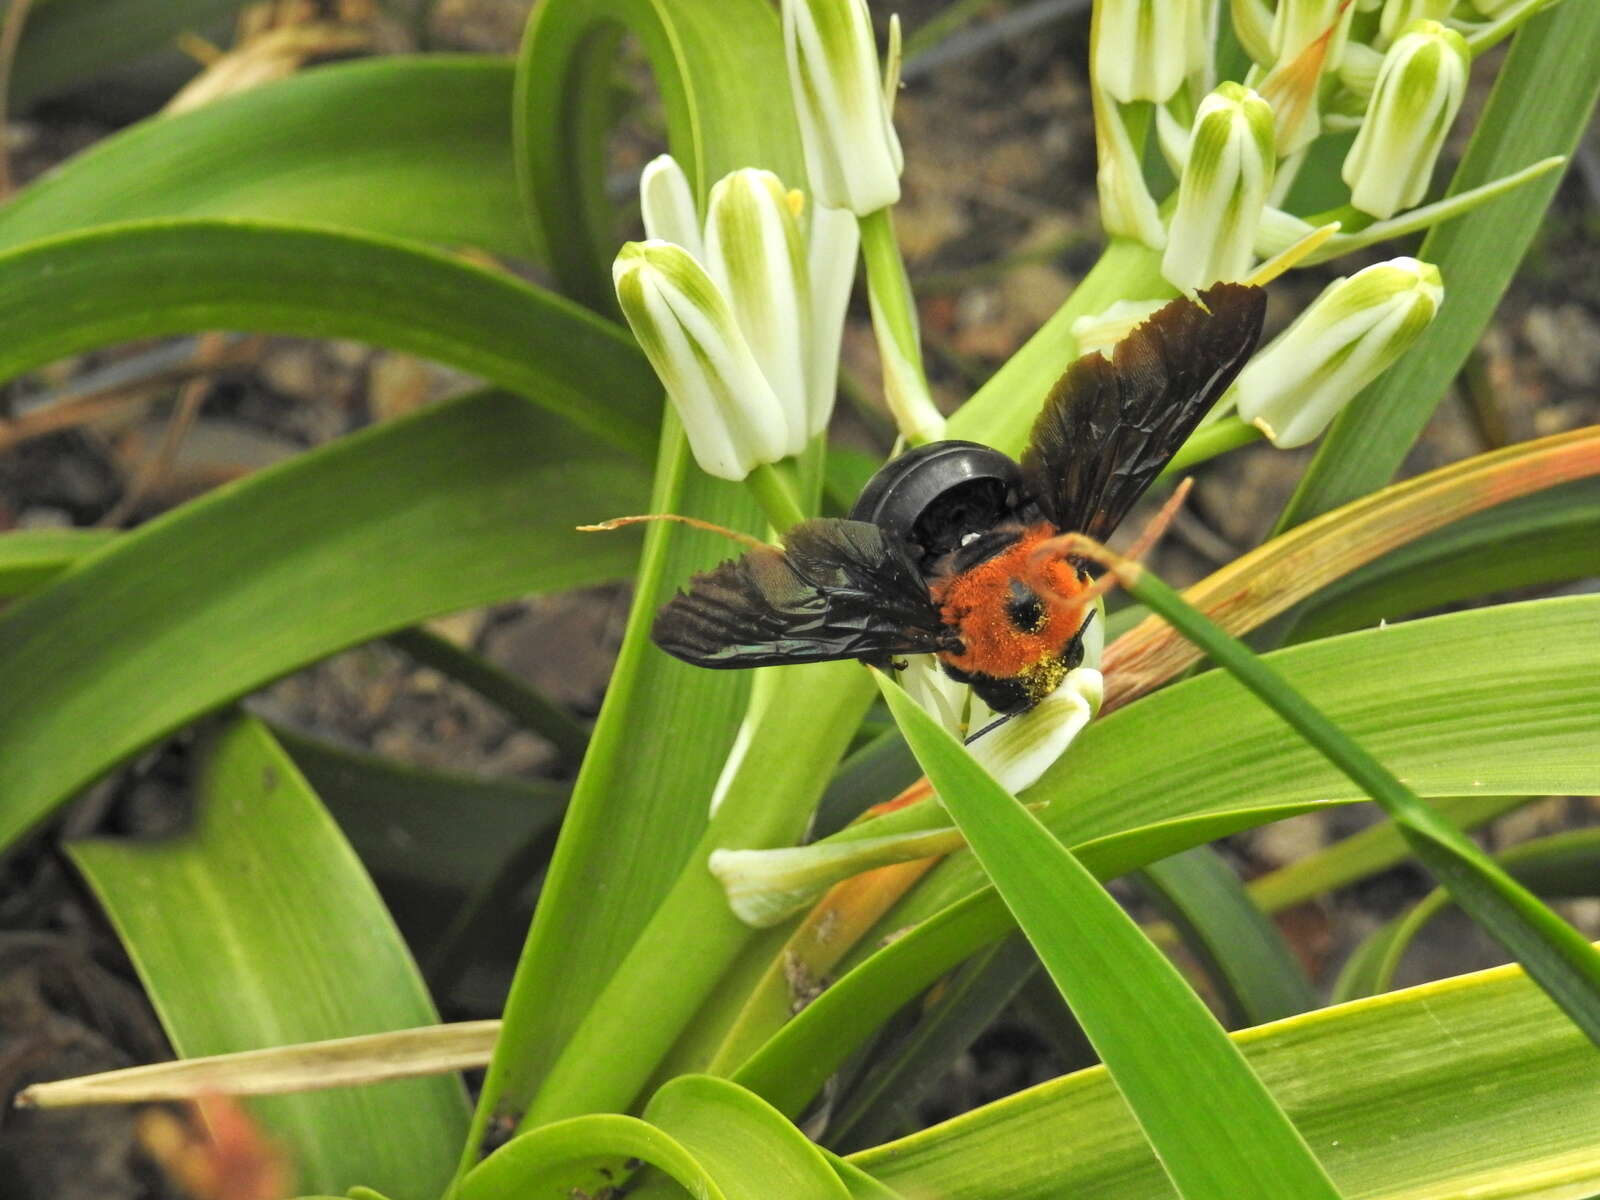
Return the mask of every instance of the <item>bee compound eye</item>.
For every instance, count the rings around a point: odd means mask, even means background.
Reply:
[[[850,519],[873,523],[901,540],[921,548],[923,560],[931,561],[1015,515],[1024,489],[1021,469],[1011,457],[979,443],[949,440],[920,446],[885,465],[866,486],[850,512]]]

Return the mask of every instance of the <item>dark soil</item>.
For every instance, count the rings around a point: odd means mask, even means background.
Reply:
[[[939,403],[952,410],[1050,315],[1095,259],[1101,241],[1093,185],[1093,141],[1085,76],[1086,24],[1079,16],[923,71],[912,65],[896,114],[908,161],[897,227],[922,304],[923,327]],[[199,415],[167,472],[136,487],[170,424],[177,386],[156,386],[56,432],[8,445],[6,421],[36,413],[120,367],[149,373],[189,352],[188,343],[130,346],[65,362],[0,390],[0,529],[136,524],[218,484],[461,388],[460,377],[414,359],[353,344],[238,338],[226,367],[210,374]],[[61,833],[148,831],[182,817],[183,755],[157,752],[88,793],[54,829],[0,865],[0,1097],[32,1082],[165,1058],[170,1051],[112,934],[56,848]],[[1600,200],[1592,139],[1588,159],[1566,177],[1544,231],[1481,347],[1494,398],[1487,410],[1447,399],[1406,464],[1417,472],[1502,444],[1600,421]],[[359,648],[273,685],[248,703],[276,721],[408,762],[500,776],[549,779],[561,770],[552,748],[470,693],[384,645]],[[440,626],[585,718],[597,712],[626,612],[626,589],[612,588],[457,615]],[[0,1112],[0,1200],[128,1200],[176,1195],[137,1152],[132,1114],[109,1109],[51,1114]],[[1157,563],[1171,578],[1194,579],[1263,539],[1308,456],[1256,446],[1210,466]],[[923,1120],[940,1119],[1055,1073],[1069,1062],[1040,1028],[1039,1005],[1023,1003],[974,1044],[921,1106]],[[20,113],[7,130],[15,172],[25,182],[138,115],[138,92],[101,80]],[[1400,867],[1282,919],[1286,934],[1322,983],[1361,937],[1429,887],[1418,869]],[[1310,853],[1371,819],[1354,810],[1289,822],[1233,839],[1229,851],[1245,874],[1257,874]],[[528,4],[490,0],[440,0],[431,32],[435,47],[508,52],[516,45]],[[842,404],[836,430],[861,448],[887,449],[871,331],[860,303],[846,334],[845,369],[858,406]],[[1500,958],[1478,937],[1458,926],[1442,928],[1409,962],[1406,982],[1469,970]],[[1513,841],[1600,818],[1592,802],[1553,800],[1501,822],[1496,841]],[[494,1014],[516,944],[509,937],[493,970],[443,1000],[451,1017]],[[1272,321],[1279,324],[1336,274],[1332,269],[1298,274],[1275,289]],[[659,133],[646,119],[621,139],[624,167],[653,153]],[[909,32],[944,7],[932,0],[900,5]],[[1592,936],[1600,935],[1600,903],[1568,910]],[[981,19],[946,45],[964,48]]]

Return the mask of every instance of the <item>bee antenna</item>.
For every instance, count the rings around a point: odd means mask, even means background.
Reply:
[[[593,524],[575,526],[579,532],[607,532],[642,523],[662,521],[680,523],[688,526],[717,534],[755,549],[767,549],[769,544],[750,535],[699,519],[677,514],[645,514],[619,517]]]
[[[1122,558],[1126,561],[1136,561],[1143,557],[1163,536],[1192,489],[1193,479],[1185,478],[1175,489],[1172,495],[1147,525]],[[1092,560],[1097,558],[1095,554],[1083,554],[1087,547],[1096,545],[1082,534],[1067,533],[1040,543],[1032,553],[1036,557],[1063,552]],[[1108,592],[1117,585],[1118,577],[1115,571],[1109,571],[1096,580],[1087,590],[1072,597],[1078,603],[1089,604]],[[1099,552],[1105,553],[1103,546]]]
[[[1009,721],[1019,714],[1013,713],[1002,715],[979,730],[964,739],[963,745],[971,745],[979,738]]]

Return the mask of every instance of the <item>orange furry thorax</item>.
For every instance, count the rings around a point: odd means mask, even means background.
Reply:
[[[1016,543],[968,570],[931,581],[930,589],[945,624],[958,631],[963,647],[962,653],[940,653],[940,660],[961,671],[1002,678],[1029,677],[1042,671],[1051,674],[1086,617],[1084,602],[1075,598],[1088,590],[1091,582],[1066,557],[1034,553],[1058,532],[1046,522],[1025,528]],[[1019,596],[1037,600],[1038,620],[1032,628],[1019,627],[1016,611]]]

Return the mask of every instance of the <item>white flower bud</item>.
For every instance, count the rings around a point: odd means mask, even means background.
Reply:
[[[700,223],[689,182],[681,167],[670,154],[662,154],[646,165],[640,177],[640,197],[643,220],[647,238],[668,241],[683,247],[699,260],[705,262]]]
[[[1092,66],[1095,83],[1123,104],[1146,99],[1159,103],[1170,99],[1185,82],[1196,40],[1206,20],[1198,0],[1101,0],[1096,15],[1097,24]]]
[[[827,426],[836,401],[838,369],[843,326],[855,277],[860,237],[858,221],[850,211],[813,204],[810,209],[807,233],[807,255],[811,294],[811,349],[808,361],[808,434],[815,437]]]
[[[1279,0],[1270,36],[1271,48],[1279,65],[1291,61],[1326,34],[1328,40],[1322,61],[1322,72],[1336,70],[1342,57],[1354,8],[1341,0]]]
[[[1116,101],[1107,93],[1096,90],[1094,105],[1097,157],[1097,187],[1102,227],[1112,235],[1134,238],[1156,251],[1166,246],[1166,231],[1160,218],[1159,210],[1144,178],[1139,156],[1134,149]]]
[[[1352,398],[1415,342],[1434,317],[1444,297],[1440,273],[1434,265],[1403,257],[1366,268],[1331,284],[1294,323],[1248,363],[1233,386],[1240,418],[1258,425],[1278,447],[1295,447],[1314,440]]]
[[[788,426],[786,454],[799,454],[806,446],[809,425],[807,367],[811,319],[810,292],[804,242],[789,194],[775,174],[748,167],[725,176],[711,190],[706,228],[706,266],[726,300],[769,386],[778,399]]]
[[[862,216],[897,202],[900,194],[899,175],[904,161],[879,76],[878,58],[866,0],[783,0],[783,25],[791,92],[801,134],[808,175],[815,203],[834,208],[844,208]]]
[[[708,474],[741,481],[756,465],[777,461],[786,455],[790,439],[789,423],[778,400],[761,371],[724,298],[701,264],[685,248],[661,240],[625,243],[614,262],[613,279],[622,311],[678,412],[697,462]]]
[[[1239,280],[1249,273],[1257,230],[1275,169],[1274,120],[1271,107],[1258,94],[1234,82],[1224,83],[1202,101],[1197,112],[1162,265],[1163,274],[1174,286],[1191,291],[1217,282]]]
[[[1384,219],[1423,200],[1435,162],[1464,96],[1471,58],[1466,41],[1457,33],[1436,21],[1415,22],[1395,41],[1386,54],[1360,129],[1343,165],[1342,177],[1351,189],[1353,206]]]
[[[1120,299],[1099,313],[1085,315],[1074,320],[1071,331],[1079,356],[1097,352],[1109,359],[1116,345],[1158,310],[1171,301],[1164,299],[1134,300]]]

